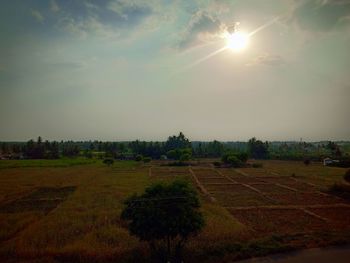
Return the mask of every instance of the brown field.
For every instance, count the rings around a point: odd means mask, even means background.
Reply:
[[[187,262],[215,262],[236,259],[238,254],[248,256],[256,253],[247,246],[248,252],[236,251],[227,247],[237,248],[237,244],[260,244],[263,248],[270,247],[266,252],[273,252],[287,245],[309,246],[310,242],[316,246],[350,241],[350,202],[320,192],[335,183],[341,182],[345,169],[324,167],[320,164],[304,165],[300,162],[263,161],[263,168],[221,169],[212,168],[211,163],[202,160],[191,167],[177,167],[161,166],[163,162],[155,162],[145,165],[129,161],[117,162],[109,168],[98,162],[65,167],[46,167],[42,162],[40,167],[14,167],[0,169],[0,257],[2,261],[49,262],[104,262],[108,261],[129,262],[141,262],[135,255],[147,258],[148,252],[147,246],[129,234],[120,216],[124,198],[135,192],[140,193],[146,186],[159,181],[168,182],[178,178],[192,182],[194,186],[200,184],[199,190],[202,201],[202,210],[206,220],[206,226],[199,235],[190,239],[187,248]],[[282,237],[280,243],[268,243],[277,236]]]

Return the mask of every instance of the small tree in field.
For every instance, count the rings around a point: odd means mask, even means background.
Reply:
[[[111,166],[114,162],[115,161],[111,158],[107,158],[103,160],[103,163],[109,166]]]
[[[174,256],[178,258],[185,243],[190,236],[199,232],[204,225],[204,220],[202,214],[197,210],[200,206],[199,200],[196,191],[186,182],[180,181],[176,181],[171,184],[156,184],[148,187],[142,195],[136,195],[132,196],[125,201],[125,207],[121,214],[121,218],[128,221],[128,227],[131,234],[136,236],[143,241],[148,241],[151,247],[152,251],[156,251],[163,247],[166,247],[166,255],[168,262]]]
[[[143,160],[143,156],[139,154],[137,156],[136,154],[135,161],[139,161],[138,162]]]

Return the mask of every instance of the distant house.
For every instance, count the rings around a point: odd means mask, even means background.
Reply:
[[[330,158],[329,159],[328,157],[323,160],[323,165],[326,166],[334,163],[338,163],[340,161],[338,160],[334,160]]]

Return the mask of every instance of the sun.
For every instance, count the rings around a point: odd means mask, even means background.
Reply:
[[[238,52],[242,51],[243,50],[248,46],[249,42],[249,35],[246,33],[239,31],[233,33],[232,34],[228,33],[225,38],[226,38],[226,47],[233,51]]]

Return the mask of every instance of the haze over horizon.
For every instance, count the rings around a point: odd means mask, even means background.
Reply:
[[[245,141],[252,137],[271,141],[298,140],[302,138],[306,141],[335,140],[350,140],[349,107],[350,89],[350,1],[344,0],[236,0],[177,0],[108,0],[94,1],[62,0],[40,1],[4,0],[0,5],[0,141],[23,141],[40,136],[50,140],[104,140],[108,141],[143,140],[163,141],[169,136],[181,131],[192,140]],[[240,30],[250,33],[264,25],[265,27],[250,37],[248,45],[240,52],[224,50],[207,59],[203,59],[226,46],[222,33],[238,22]]]

